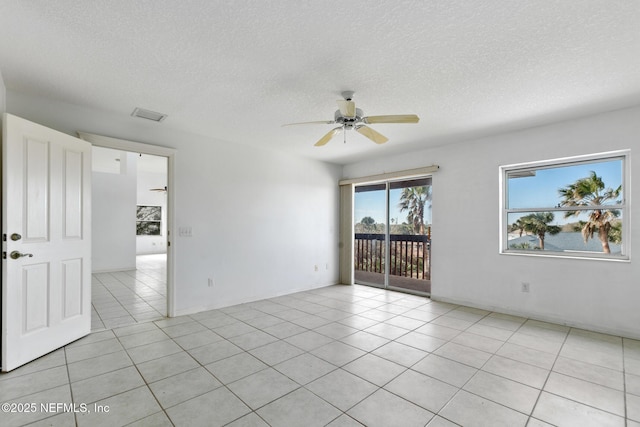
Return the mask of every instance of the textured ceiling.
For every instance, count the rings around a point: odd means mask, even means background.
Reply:
[[[344,163],[552,122],[592,113],[640,104],[640,0],[525,0],[319,1],[210,0],[0,1],[0,70],[8,89],[129,115],[135,106],[169,114],[164,123],[150,125],[185,130],[237,143],[267,147],[330,162]],[[331,119],[342,90],[354,90],[356,104],[368,115],[416,113],[422,118],[419,124],[371,125],[390,139],[379,147],[355,132],[348,132],[346,145],[340,135],[323,148],[312,147],[333,125],[281,127],[284,123]]]

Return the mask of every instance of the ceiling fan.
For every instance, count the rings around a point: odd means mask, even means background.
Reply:
[[[315,146],[322,146],[326,144],[342,130],[344,134],[346,144],[346,130],[353,129],[377,144],[382,144],[388,141],[388,138],[369,127],[365,124],[392,123],[417,123],[420,118],[416,115],[394,115],[364,116],[363,111],[355,106],[353,99],[354,91],[343,91],[342,95],[344,99],[337,101],[338,107],[334,114],[334,120],[324,121],[317,121],[285,124],[285,126],[308,124],[339,124],[339,126],[331,130],[315,143]]]

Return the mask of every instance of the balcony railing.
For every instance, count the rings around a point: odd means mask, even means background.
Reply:
[[[410,235],[390,234],[390,258],[389,275],[430,281],[430,238],[426,235]],[[354,249],[355,255],[354,264],[356,272],[360,271],[385,274],[385,234],[378,234],[355,233]]]

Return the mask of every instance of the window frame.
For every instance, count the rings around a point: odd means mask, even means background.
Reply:
[[[162,223],[162,205],[136,205],[136,236],[149,236],[153,237],[158,236],[163,236]],[[158,208],[160,219],[155,219],[149,220],[139,219],[138,216],[140,213],[140,208]],[[158,234],[138,234],[138,223],[158,223]]]
[[[499,253],[503,255],[510,255],[561,258],[586,259],[630,262],[630,198],[629,193],[630,177],[630,149],[607,152],[514,164],[499,166],[500,194],[500,242]],[[622,192],[620,198],[621,204],[602,205],[609,209],[616,209],[621,211],[622,221],[622,241],[620,254],[608,254],[586,251],[536,251],[510,248],[508,241],[509,214],[520,213],[583,211],[591,211],[594,207],[540,207],[508,208],[508,201],[508,174],[515,172],[525,172],[530,170],[551,169],[593,163],[600,163],[613,160],[622,160]]]

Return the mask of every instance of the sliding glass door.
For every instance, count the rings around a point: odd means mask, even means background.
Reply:
[[[354,277],[356,283],[401,290],[414,293],[429,294],[431,282],[430,274],[431,224],[431,177],[416,179],[391,181],[355,187],[354,202]]]
[[[431,177],[422,179],[399,181],[389,183],[389,209],[391,213],[390,248],[389,254],[390,264],[390,270],[388,278],[388,287],[423,293],[430,293],[430,263],[431,209]]]
[[[380,287],[386,287],[385,277],[386,267],[387,207],[386,199],[387,193],[386,183],[369,185],[356,186],[354,198],[354,230],[355,234],[354,247],[355,251],[354,266],[354,274],[355,282]]]

